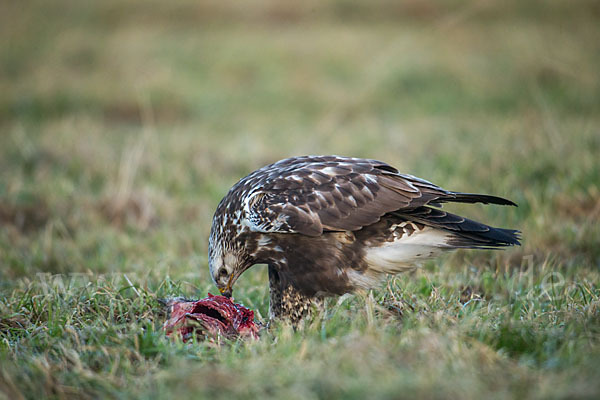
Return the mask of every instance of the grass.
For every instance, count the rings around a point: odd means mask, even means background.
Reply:
[[[0,34],[7,39],[0,51],[0,398],[170,398],[181,397],[266,398],[597,398],[600,394],[600,165],[600,104],[598,7],[595,1],[378,2],[341,1],[292,4],[261,0],[244,3],[129,1],[81,2],[65,1],[5,5],[0,16]],[[325,312],[298,331],[277,325],[257,342],[201,343],[184,344],[167,340],[160,328],[166,316],[157,299],[166,296],[202,297],[214,290],[207,269],[207,237],[214,208],[230,186],[245,174],[269,162],[291,155],[330,153],[377,158],[450,189],[498,194],[515,200],[520,208],[459,206],[452,209],[499,226],[521,228],[524,246],[502,252],[459,252],[428,262],[418,271],[391,279],[378,290],[331,300]],[[265,266],[256,266],[237,283],[236,298],[265,319],[268,307]]]

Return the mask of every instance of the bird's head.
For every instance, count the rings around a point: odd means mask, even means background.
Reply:
[[[244,243],[233,240],[227,240],[211,235],[209,243],[209,270],[213,281],[223,296],[231,297],[233,286],[241,274],[249,268],[253,264],[250,259],[245,249]]]
[[[227,195],[220,202],[213,217],[209,239],[208,255],[209,259],[209,270],[213,281],[222,295],[230,297],[235,283],[241,274],[257,262],[256,255],[256,233],[252,232],[245,223],[245,214],[243,210],[242,201],[248,188],[244,184],[243,179],[231,188]]]
[[[222,295],[229,297],[231,297],[233,285],[239,276],[240,270],[238,259],[234,253],[229,253],[223,254],[222,249],[218,248],[211,251],[209,249],[209,268],[212,279]]]

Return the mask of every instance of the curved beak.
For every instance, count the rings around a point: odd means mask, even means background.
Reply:
[[[231,274],[228,281],[227,285],[224,287],[220,287],[218,288],[221,294],[222,295],[228,298],[231,298],[232,294],[232,286],[234,282],[234,274]]]

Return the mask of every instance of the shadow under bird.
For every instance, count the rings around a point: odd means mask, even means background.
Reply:
[[[212,278],[223,295],[231,296],[233,286],[242,273],[255,264],[268,264],[270,295],[270,318],[280,318],[296,324],[310,312],[312,301],[326,297],[376,287],[387,274],[395,274],[415,268],[419,262],[448,250],[461,248],[478,249],[496,249],[520,244],[519,231],[492,227],[442,210],[442,203],[479,203],[517,206],[512,201],[496,196],[448,191],[428,181],[406,174],[381,161],[334,156],[302,156],[282,160],[251,173],[233,186],[219,204],[214,216],[209,241],[209,267]]]

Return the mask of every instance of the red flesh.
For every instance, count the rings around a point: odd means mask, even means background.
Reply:
[[[171,301],[170,306],[170,318],[165,322],[164,327],[167,336],[180,336],[184,342],[191,339],[196,333],[208,338],[216,338],[220,336],[231,338],[239,336],[257,338],[259,328],[254,321],[254,312],[239,304],[233,303],[229,298],[222,296],[215,296],[209,293],[208,297],[195,301]]]

